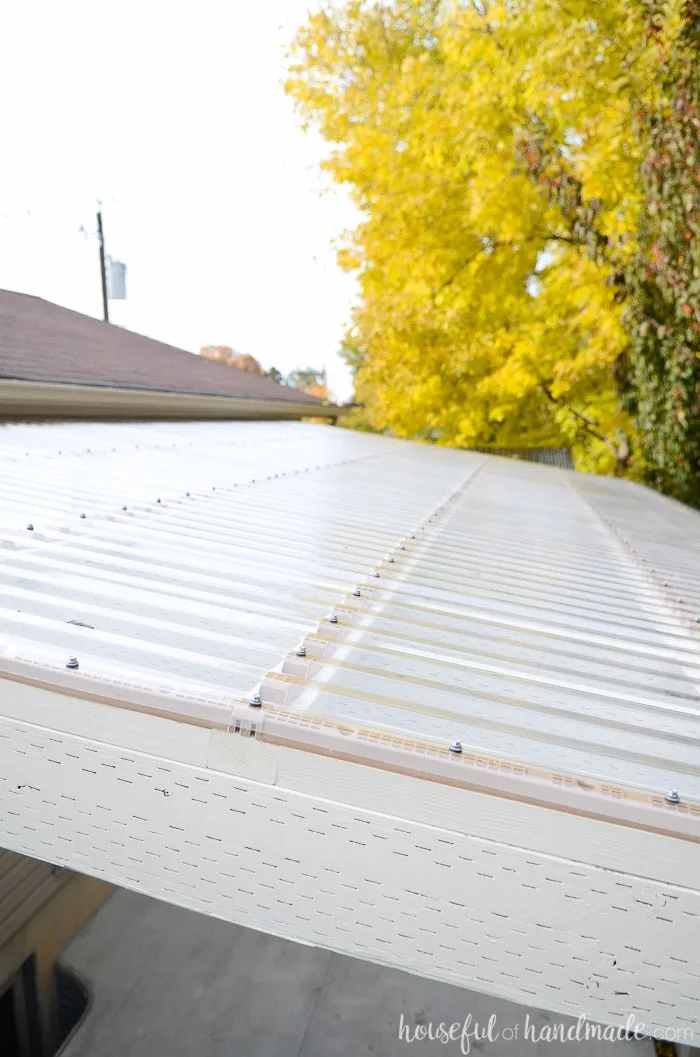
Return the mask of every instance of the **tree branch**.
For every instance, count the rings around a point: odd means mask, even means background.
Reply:
[[[576,420],[580,422],[585,432],[594,437],[606,445],[615,459],[619,470],[624,469],[629,459],[629,446],[627,438],[623,436],[623,443],[619,445],[610,437],[605,434],[600,430],[598,420],[574,407],[568,402],[554,396],[551,390],[535,366],[531,365],[539,380],[540,387],[549,401],[566,409]]]
[[[558,241],[573,245],[581,245],[581,241],[573,237],[549,232],[545,233],[537,233],[522,239],[503,241],[489,241],[468,258],[463,259],[455,269],[431,295],[431,301],[434,303],[438,295],[454,283],[459,276],[466,268],[483,254],[493,252],[501,248],[536,242],[546,243],[550,241]]]

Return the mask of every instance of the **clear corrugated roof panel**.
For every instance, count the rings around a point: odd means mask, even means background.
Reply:
[[[700,798],[700,516],[634,485],[494,457],[410,444],[335,428],[293,423],[18,424],[0,427],[0,669],[56,673],[76,686],[100,685],[103,696],[142,690],[161,696],[171,711],[181,702],[245,703],[259,689],[265,711],[441,748],[458,741],[465,753],[655,794],[678,787],[686,798]]]

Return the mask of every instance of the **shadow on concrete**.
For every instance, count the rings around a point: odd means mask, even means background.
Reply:
[[[126,891],[118,891],[70,944],[62,960],[90,987],[92,1001],[86,1017],[61,1053],[61,1057],[346,1057],[451,1057],[464,1053],[494,1057],[654,1057],[652,1041],[535,1042],[543,1028],[573,1021],[316,948],[303,946],[200,915]],[[495,1015],[494,1039],[419,1040],[423,1029],[459,1023],[460,1029],[469,1013],[482,1030]],[[519,1025],[519,1040],[507,1037]],[[522,1038],[529,1022],[530,1038]]]

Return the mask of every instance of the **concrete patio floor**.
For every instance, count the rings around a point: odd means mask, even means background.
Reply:
[[[306,947],[203,916],[120,889],[69,946],[62,960],[90,986],[92,1003],[83,1022],[61,1052],[61,1057],[334,1057],[338,1055],[396,1057],[447,1057],[468,1052],[500,1057],[654,1057],[652,1041],[532,1042],[546,1026],[576,1022],[311,947]],[[494,1039],[420,1040],[421,1028],[464,1022],[467,1015],[483,1030],[495,1014]],[[517,1042],[508,1034],[519,1026]],[[529,1038],[522,1038],[529,1018]]]

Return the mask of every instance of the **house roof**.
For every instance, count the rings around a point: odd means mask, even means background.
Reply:
[[[135,390],[318,404],[317,398],[278,384],[271,379],[216,362],[29,295],[0,290],[0,378],[35,383],[53,383]]]

